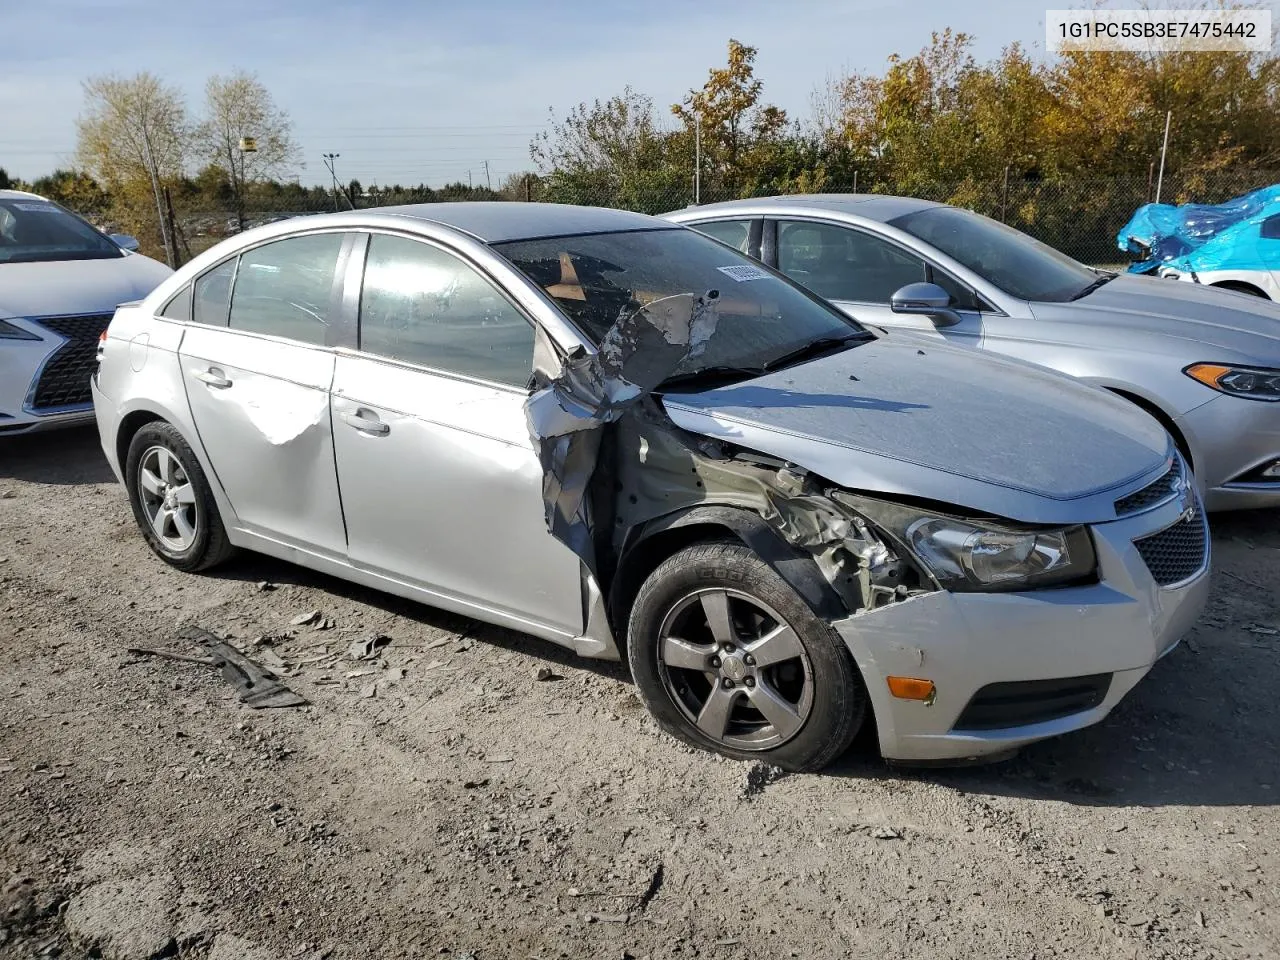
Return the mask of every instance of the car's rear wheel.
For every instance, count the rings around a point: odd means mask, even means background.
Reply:
[[[194,453],[175,427],[161,420],[144,425],[131,440],[125,466],[126,485],[136,521],[150,547],[161,559],[179,569],[193,571],[209,568],[227,558],[232,552],[208,482]]]
[[[663,728],[686,743],[739,759],[756,759],[793,771],[817,770],[846,751],[864,721],[867,701],[859,672],[845,644],[783,579],[741,542],[725,540],[694,545],[680,551],[661,564],[642,585],[632,609],[628,631],[630,666],[642,699]]]

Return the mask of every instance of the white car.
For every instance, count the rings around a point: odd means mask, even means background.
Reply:
[[[89,381],[94,369],[97,344],[118,305],[143,298],[172,272],[167,266],[136,253],[137,241],[125,236],[107,236],[65,208],[32,193],[0,189],[0,436],[93,421]]]

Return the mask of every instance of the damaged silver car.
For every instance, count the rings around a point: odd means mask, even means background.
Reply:
[[[862,327],[770,269],[683,226],[620,211],[550,205],[466,203],[413,206],[314,217],[253,229],[200,256],[139,303],[120,308],[107,333],[93,390],[103,447],[152,550],[180,570],[204,570],[243,547],[554,641],[585,656],[628,660],[640,694],[665,730],[698,747],[803,771],[829,764],[870,724],[886,758],[913,761],[985,756],[1098,722],[1195,621],[1205,600],[1210,547],[1200,500],[1171,439],[1150,417],[1101,391],[1021,363]]]

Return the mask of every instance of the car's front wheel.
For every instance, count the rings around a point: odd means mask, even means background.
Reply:
[[[138,526],[154,552],[172,566],[185,571],[206,569],[224,560],[232,551],[209,484],[194,453],[175,427],[165,422],[157,421],[144,425],[132,438],[126,459],[125,474],[127,491]]]
[[[817,770],[846,751],[863,723],[867,707],[862,679],[849,651],[830,625],[820,619],[784,580],[740,541],[722,540],[688,546],[662,563],[642,585],[630,615],[628,644],[631,669],[642,699],[664,730],[689,744],[740,759],[756,759],[793,771]]]

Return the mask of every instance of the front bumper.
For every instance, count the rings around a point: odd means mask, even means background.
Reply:
[[[94,416],[88,388],[98,337],[110,320],[109,314],[88,314],[83,316],[45,317],[34,319],[9,318],[7,322],[40,339],[0,339],[0,437],[65,427],[91,422]]]
[[[1280,403],[1258,401],[1223,395],[1219,395],[1178,418],[1175,423],[1187,438],[1195,455],[1194,470],[1208,510],[1215,511],[1280,506],[1280,481],[1256,483],[1243,480],[1251,472],[1280,458]]]
[[[1000,753],[1099,722],[1196,621],[1206,603],[1209,581],[1207,539],[1203,565],[1195,575],[1169,588],[1158,586],[1133,541],[1178,522],[1185,506],[1180,500],[1152,510],[1091,528],[1099,560],[1100,582],[1091,585],[1021,593],[932,593],[832,624],[851,650],[862,672],[876,719],[881,751],[888,760],[917,761],[973,758]],[[958,729],[958,722],[976,693],[990,684],[1083,677],[1110,674],[1105,696],[1089,708],[1043,721],[993,729]],[[890,694],[886,678],[892,675],[930,679],[936,684],[936,698],[930,703],[897,699]]]

